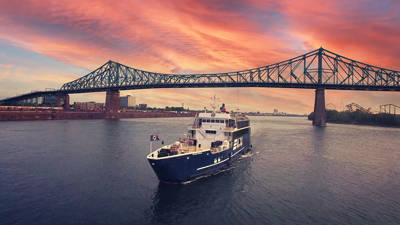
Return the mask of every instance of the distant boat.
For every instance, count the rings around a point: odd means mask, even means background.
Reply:
[[[164,182],[181,183],[191,180],[203,175],[212,174],[229,165],[229,163],[238,158],[242,154],[248,151],[250,147],[250,122],[247,116],[240,113],[230,114],[225,110],[225,105],[223,104],[219,111],[199,113],[195,118],[193,126],[189,128],[188,133],[185,138],[179,140],[172,144],[164,146],[147,155],[147,159],[160,181]]]

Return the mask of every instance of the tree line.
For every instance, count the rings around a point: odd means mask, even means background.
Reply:
[[[396,115],[384,113],[374,114],[369,113],[365,113],[359,110],[352,112],[348,111],[344,111],[340,112],[336,110],[327,110],[327,122],[330,123],[356,124],[381,126],[400,127],[400,115]],[[312,112],[308,117],[309,120],[313,120],[314,113]]]

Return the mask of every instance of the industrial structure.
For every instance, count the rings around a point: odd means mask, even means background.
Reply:
[[[163,88],[242,87],[267,87],[316,89],[313,126],[325,126],[326,122],[325,96],[325,89],[348,90],[387,91],[400,91],[400,72],[366,64],[345,57],[321,48],[300,56],[270,65],[251,69],[233,72],[208,74],[170,74],[150,72],[128,67],[117,62],[109,61],[92,72],[80,78],[65,84],[59,90],[35,92],[4,99],[0,103],[4,105],[11,105],[41,97],[56,96],[56,106],[63,106],[65,110],[69,110],[69,94],[95,92],[106,92],[106,112],[111,113],[118,112],[120,107],[120,90]]]

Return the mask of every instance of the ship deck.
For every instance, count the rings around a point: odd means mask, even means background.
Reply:
[[[179,152],[177,153],[181,154],[188,153],[199,152],[210,149],[208,148],[200,147],[184,145],[182,145],[175,149]],[[170,149],[173,150],[173,148]]]
[[[178,151],[178,154],[192,153],[201,152],[206,150],[210,150],[212,154],[214,154],[221,151],[228,149],[228,147],[221,146],[216,148],[202,147],[191,146],[182,144],[178,147],[176,147],[170,146],[169,149],[172,150]]]

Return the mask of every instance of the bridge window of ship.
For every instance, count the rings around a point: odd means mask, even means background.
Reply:
[[[214,130],[206,130],[206,133],[211,134],[216,134],[216,131]]]

